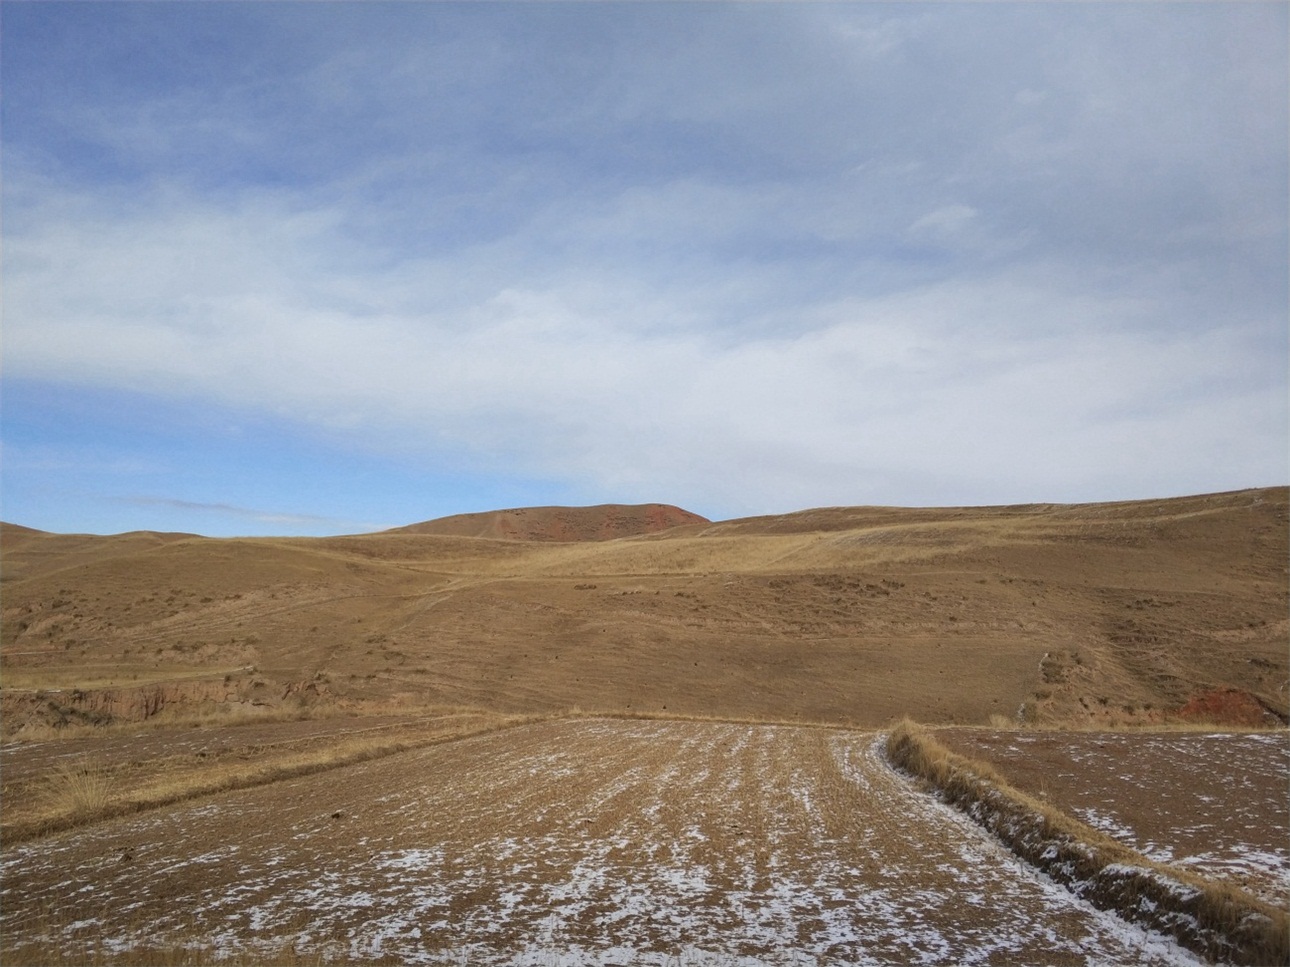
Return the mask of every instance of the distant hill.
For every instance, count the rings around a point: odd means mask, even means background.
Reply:
[[[32,528],[8,522],[0,521],[0,546],[14,547],[25,543],[30,540],[48,536],[47,532]]]
[[[449,517],[385,533],[318,538],[209,538],[141,532],[109,536],[51,534],[0,525],[3,605],[0,615],[0,725],[139,718],[163,707],[244,709],[317,702],[325,709],[471,709],[531,715],[567,710],[881,727],[905,714],[928,723],[1035,722],[1094,728],[1215,720],[1241,725],[1290,723],[1290,487],[1100,504],[930,508],[837,507],[715,523],[668,505],[536,508]]]
[[[487,538],[539,542],[570,542],[603,541],[655,533],[686,525],[710,523],[709,519],[671,505],[651,503],[635,505],[608,504],[585,507],[533,507],[454,515],[392,529],[383,533]]]

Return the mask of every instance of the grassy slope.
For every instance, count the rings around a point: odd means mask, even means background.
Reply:
[[[145,681],[251,666],[267,700],[280,700],[289,683],[313,682],[334,701],[466,705],[514,714],[584,709],[881,725],[905,713],[929,722],[986,722],[992,714],[1075,724],[1154,721],[1198,692],[1225,685],[1247,690],[1279,715],[1287,714],[1287,489],[1122,504],[941,509],[842,508],[676,529],[659,535],[597,543],[542,544],[411,533],[323,539],[223,540],[145,533],[99,538],[3,529],[3,651],[6,688]]]

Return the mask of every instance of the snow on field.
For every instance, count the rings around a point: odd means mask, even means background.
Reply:
[[[203,942],[216,951],[273,950],[286,943],[368,959],[392,955],[404,963],[539,964],[972,964],[1197,963],[1175,944],[1086,905],[1003,850],[968,820],[913,789],[884,764],[874,734],[707,723],[567,722],[476,738],[89,829],[7,850],[0,862],[0,954],[13,963],[48,944],[127,950],[146,942]]]
[[[994,761],[1020,787],[1045,793],[1054,804],[1153,859],[1233,882],[1282,907],[1290,904],[1290,732],[1256,733],[1201,733],[1183,732],[1129,733],[995,732],[983,730],[948,730],[946,736],[956,748]]]

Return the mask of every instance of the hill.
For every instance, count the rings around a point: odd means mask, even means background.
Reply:
[[[455,515],[392,529],[384,533],[440,535],[543,542],[603,541],[654,533],[685,525],[709,523],[708,519],[674,506],[652,503],[639,505],[610,504],[585,507],[534,507]]]
[[[6,728],[33,717],[56,721],[148,716],[168,708],[310,705],[356,709],[461,706],[505,712],[593,711],[881,725],[905,713],[929,722],[985,723],[993,718],[1085,725],[1144,724],[1198,717],[1255,722],[1285,721],[1290,710],[1289,490],[1274,488],[1185,498],[1102,504],[930,509],[834,508],[716,523],[698,521],[653,533],[607,540],[614,527],[677,520],[654,508],[551,508],[454,518],[384,533],[320,539],[211,539],[182,535],[67,536],[0,529],[4,585],[0,656]],[[499,538],[504,520],[528,522],[511,532],[538,536]]]

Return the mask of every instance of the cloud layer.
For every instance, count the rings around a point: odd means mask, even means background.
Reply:
[[[5,375],[271,414],[348,449],[564,481],[590,498],[674,500],[726,515],[838,503],[952,503],[1143,497],[1286,481],[1286,9],[1279,5],[1075,7],[664,6],[218,5],[190,18],[163,6],[6,10]]]

